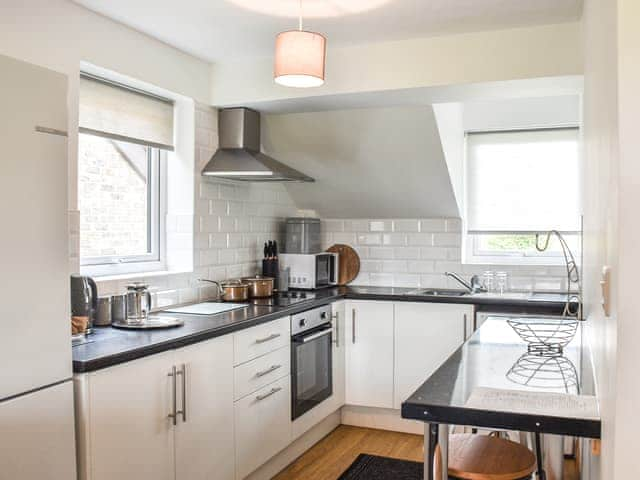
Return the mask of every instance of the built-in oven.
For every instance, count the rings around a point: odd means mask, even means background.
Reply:
[[[294,420],[332,396],[333,392],[332,363],[332,341],[331,304],[320,307],[291,316],[291,356],[292,420]]]

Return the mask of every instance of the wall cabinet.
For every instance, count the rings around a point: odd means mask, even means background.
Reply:
[[[160,480],[212,478],[223,480],[232,480],[234,468],[233,423],[233,336],[224,336],[182,349],[159,354],[75,378],[78,432],[79,475],[81,479],[94,480],[146,480]],[[168,416],[179,410],[176,420]]]
[[[393,303],[389,302],[363,301],[348,301],[346,311],[346,404],[353,405],[384,408],[393,408],[394,345],[393,341],[394,329],[394,320]]]
[[[473,307],[469,305],[434,303],[421,303],[395,302],[394,307],[394,393],[393,408],[400,409],[403,402],[464,342],[466,327],[473,317]]]

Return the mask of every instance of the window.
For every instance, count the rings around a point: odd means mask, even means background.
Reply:
[[[104,275],[156,271],[164,268],[164,231],[167,150],[172,150],[173,121],[172,114],[173,106],[169,101],[96,78],[82,75],[80,89],[80,131],[78,145],[78,202],[80,213],[80,256],[82,272],[94,275]]]
[[[563,260],[561,248],[554,237],[546,252],[538,252],[535,247],[535,233],[554,229],[562,232],[573,252],[580,251],[579,130],[576,128],[551,129],[477,133],[468,133],[465,172],[465,225],[467,234],[465,238],[465,261],[469,263],[560,264]]]

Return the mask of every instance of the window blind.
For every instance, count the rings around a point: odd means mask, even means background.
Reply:
[[[173,124],[174,112],[173,101],[86,74],[82,74],[80,79],[79,100],[79,118],[80,132],[172,151],[174,147],[174,129]]]
[[[466,186],[466,223],[468,233],[506,233],[547,231],[553,229],[565,232],[580,232],[580,198],[578,128],[555,129],[476,133],[467,133]]]

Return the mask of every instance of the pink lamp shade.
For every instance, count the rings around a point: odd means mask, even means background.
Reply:
[[[296,30],[279,33],[276,38],[275,54],[274,77],[275,82],[283,86],[303,88],[321,86],[324,82],[326,41],[325,37],[318,33]]]

